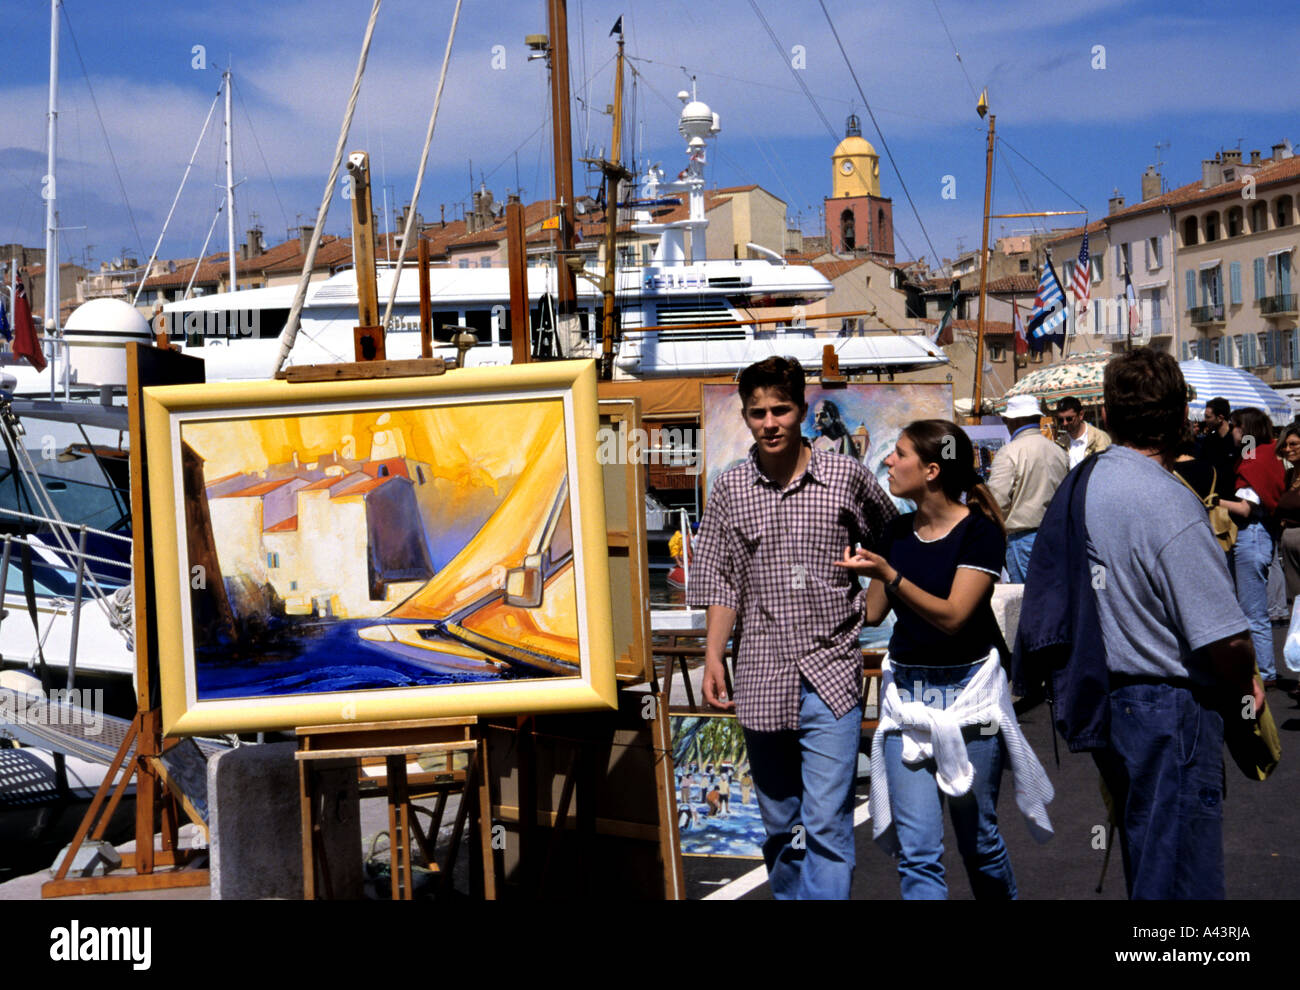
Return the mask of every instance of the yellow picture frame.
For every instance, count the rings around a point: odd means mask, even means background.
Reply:
[[[143,395],[155,572],[150,606],[156,613],[163,726],[167,735],[259,731],[348,722],[385,722],[453,715],[489,715],[608,709],[617,706],[603,481],[597,458],[598,412],[594,361],[569,361],[519,366],[463,369],[437,376],[308,383],[275,380],[146,388]],[[395,658],[390,681],[348,687],[347,659],[361,652]],[[323,556],[341,585],[360,572],[361,597],[309,588],[298,595],[294,572],[319,582]],[[447,536],[438,528],[462,495],[482,517]],[[436,542],[428,531],[449,545],[450,560],[413,562],[407,548]],[[368,435],[369,452],[339,453],[341,423]],[[312,656],[324,636],[331,644],[329,677],[317,677]],[[447,682],[409,684],[408,667]],[[398,566],[377,558],[376,545],[405,556]],[[399,493],[405,500],[369,503],[376,490]],[[415,520],[420,533],[406,540],[400,522]],[[433,481],[426,504],[410,493]],[[275,546],[293,547],[286,565]],[[322,504],[339,512],[321,517]]]

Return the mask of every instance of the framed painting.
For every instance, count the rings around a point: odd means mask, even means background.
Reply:
[[[809,383],[804,394],[808,409],[803,425],[803,434],[815,448],[849,455],[861,461],[887,491],[885,459],[892,451],[903,427],[913,420],[936,418],[953,419],[953,386],[945,384],[895,384],[853,383],[832,389]],[[706,500],[716,478],[747,455],[753,439],[743,419],[738,391],[735,385],[702,384],[701,423],[704,440]]]
[[[888,489],[886,458],[892,452],[904,426],[917,419],[953,419],[953,390],[949,384],[897,384],[851,383],[843,387],[827,388],[811,383],[805,389],[807,413],[802,426],[803,435],[816,448],[847,455],[859,459],[887,493]],[[746,456],[753,440],[742,416],[740,398],[735,385],[702,384],[701,421],[705,462],[705,500],[717,476]],[[859,642],[865,647],[883,647],[892,636],[893,613],[880,626],[863,628]],[[915,507],[906,499],[892,498],[900,512],[909,512]]]
[[[674,782],[676,788],[679,844],[682,855],[762,859],[762,846],[766,837],[753,784],[743,730],[734,715],[674,715],[670,716]]]
[[[157,616],[164,732],[181,735],[446,716],[600,709],[616,705],[603,485],[596,454],[597,407],[594,363],[574,361],[514,367],[458,370],[442,376],[306,384],[271,381],[149,388],[143,391],[155,568],[152,606]]]

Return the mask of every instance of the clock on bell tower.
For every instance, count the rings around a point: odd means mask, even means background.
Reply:
[[[892,201],[881,196],[879,155],[871,144],[862,137],[857,115],[850,115],[847,121],[845,137],[832,152],[832,194],[825,201],[827,233],[830,239],[832,251],[838,254],[868,254],[893,261]]]

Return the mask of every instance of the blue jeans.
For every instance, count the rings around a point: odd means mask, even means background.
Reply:
[[[1010,582],[1016,584],[1023,584],[1028,571],[1030,557],[1037,530],[1027,530],[1013,533],[1007,535],[1005,559]]]
[[[1223,899],[1225,895],[1222,814],[1224,788],[1223,719],[1218,713],[1202,706],[1187,687],[1145,683],[1120,686],[1110,691],[1111,721],[1109,747],[1093,754],[1115,809],[1129,899]]]
[[[855,707],[838,720],[807,682],[802,680],[798,730],[761,733],[745,729],[752,776],[767,837],[763,850],[773,896],[777,899],[849,899],[855,859],[853,822],[856,770],[861,734],[862,709]]]
[[[1268,609],[1267,585],[1268,573],[1274,557],[1274,543],[1271,535],[1262,523],[1254,521],[1238,531],[1235,554],[1237,598],[1248,621],[1261,677],[1266,680],[1276,678],[1272,632]]]
[[[943,863],[943,824],[942,801],[932,760],[910,765],[902,761],[902,733],[888,732],[883,743],[893,821],[900,846],[898,864],[902,899],[946,899],[947,893]],[[1017,891],[1008,853],[997,826],[996,806],[1006,750],[999,734],[982,734],[978,725],[965,730],[967,755],[974,769],[974,781],[968,794],[948,800],[956,841],[976,898],[1016,899]],[[930,708],[947,709],[983,663],[965,666],[941,667],[894,664],[893,678],[903,700],[923,701]]]

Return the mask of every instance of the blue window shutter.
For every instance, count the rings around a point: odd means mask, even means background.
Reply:
[[[1189,310],[1196,307],[1196,292],[1195,275],[1194,271],[1188,270],[1186,273],[1186,304],[1185,308]]]
[[[1266,294],[1265,281],[1265,258],[1255,258],[1253,264],[1254,265],[1255,299],[1259,300],[1264,298]]]
[[[1231,299],[1231,304],[1240,304],[1242,300],[1241,277],[1241,269],[1240,262],[1234,261],[1230,265],[1230,277]]]
[[[1278,295],[1283,295],[1290,294],[1291,290],[1290,269],[1290,253],[1284,253],[1276,256],[1278,291]]]

